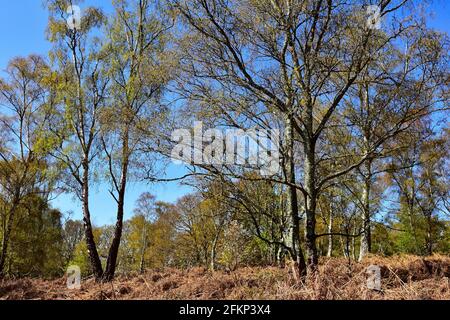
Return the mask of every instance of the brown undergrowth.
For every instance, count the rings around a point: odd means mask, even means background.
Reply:
[[[322,259],[318,272],[314,275],[309,276],[305,284],[296,284],[288,269],[273,267],[246,267],[230,272],[222,271],[210,272],[202,268],[193,268],[188,270],[168,269],[158,271],[154,270],[141,275],[118,276],[112,283],[104,284],[95,283],[92,278],[84,279],[80,290],[67,290],[65,278],[53,280],[31,279],[0,279],[0,299],[80,299],[84,300],[113,299],[275,299],[435,299],[450,299],[450,257],[435,255],[430,257],[400,256],[387,258],[372,256],[361,263],[349,262],[342,258]],[[381,292],[367,289],[367,267],[371,265],[378,265],[381,271]]]

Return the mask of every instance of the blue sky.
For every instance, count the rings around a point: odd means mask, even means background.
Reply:
[[[41,0],[0,0],[0,37],[2,45],[0,52],[0,70],[4,70],[9,60],[17,56],[26,56],[30,54],[39,54],[46,55],[50,47],[45,34],[48,16]],[[179,185],[175,182],[150,185],[133,183],[129,186],[125,207],[125,218],[130,218],[137,197],[144,191],[149,191],[156,195],[158,200],[173,202],[191,189]],[[114,200],[109,196],[106,185],[99,185],[92,189],[91,210],[93,224],[100,225],[114,223],[116,209]],[[433,7],[434,18],[429,22],[432,27],[450,33],[450,1],[442,0],[437,0]],[[73,211],[72,218],[81,219],[81,209],[78,201],[70,195],[62,195],[53,201],[52,205],[65,212]],[[81,8],[91,5],[98,6],[109,12],[111,8],[111,0],[87,0],[80,4]],[[181,175],[184,171],[181,167],[173,165],[167,169],[168,178]]]
[[[46,41],[46,29],[48,16],[41,0],[0,0],[0,31],[2,46],[0,53],[0,70],[3,71],[11,58],[18,56],[26,56],[30,54],[38,54],[45,55],[50,49],[50,43]],[[128,186],[125,208],[125,219],[131,217],[135,202],[142,192],[148,191],[156,195],[158,200],[173,202],[191,190],[185,186],[181,186],[176,182],[154,184],[132,183]],[[115,223],[116,204],[109,194],[107,185],[101,184],[92,187],[92,196],[90,200],[92,220],[95,225],[101,225]],[[82,219],[80,203],[69,194],[62,194],[52,201],[52,205],[66,213],[73,211],[71,218]],[[110,1],[90,0],[80,4],[81,8],[90,5],[95,5],[101,7],[108,12],[111,8]],[[184,171],[182,166],[170,165],[167,170],[167,177],[177,177],[182,175]]]

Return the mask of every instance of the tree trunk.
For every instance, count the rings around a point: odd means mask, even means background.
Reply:
[[[8,225],[2,238],[2,249],[0,255],[0,278],[4,276],[4,268],[6,260],[7,252],[9,241],[9,236],[11,228],[10,225],[9,221],[8,220]]]
[[[328,238],[328,244],[327,253],[327,257],[332,257],[333,243],[333,239],[332,230],[334,214],[333,211],[333,207],[332,202],[330,202],[330,206],[329,219],[327,231],[329,233]]]
[[[366,166],[367,173],[366,171],[364,178],[364,187],[362,195],[362,219],[363,223],[359,256],[358,261],[362,261],[367,254],[371,252],[371,221],[370,202],[371,180],[372,180],[371,173],[371,165],[370,161],[367,161]]]
[[[288,230],[285,238],[293,264],[292,266],[294,277],[299,281],[303,281],[306,276],[306,265],[303,253],[300,244],[299,218],[298,213],[298,201],[296,188],[292,185],[287,185],[287,205],[286,209],[288,218]],[[285,120],[286,127],[285,128],[285,144],[286,146],[284,168],[286,181],[292,184],[295,184],[295,170],[293,158],[294,151],[293,148],[293,131],[291,118],[288,115]]]
[[[306,193],[305,201],[306,217],[305,236],[306,240],[307,262],[308,269],[313,272],[317,270],[318,262],[318,254],[316,244],[316,236],[315,232],[316,220],[315,212],[316,214],[317,194],[315,184],[315,176],[316,172],[315,161],[315,143],[312,141],[305,144],[305,153],[304,176],[304,186]]]
[[[142,252],[141,255],[139,270],[140,274],[143,274],[145,271],[145,265],[144,252]]]
[[[96,246],[91,223],[89,207],[89,187],[88,183],[89,171],[89,167],[85,160],[83,164],[83,179],[82,190],[83,212],[83,218],[85,234],[86,242],[89,255],[90,262],[96,281],[100,281],[103,274],[103,270]]]
[[[145,254],[147,247],[147,219],[144,217],[142,237],[142,246],[140,262],[139,270],[141,274],[143,274],[145,270]]]
[[[210,266],[210,270],[213,271],[215,270],[215,268],[216,252],[218,240],[218,236],[217,236],[215,237],[214,237],[211,249]]]
[[[362,206],[361,219],[362,217],[362,230],[359,255],[358,261],[362,261],[367,254],[371,252],[371,226],[370,197],[372,178],[371,165],[372,167],[372,159],[367,159],[364,164],[365,170],[362,174],[364,182],[361,202]],[[360,85],[360,101],[362,106],[366,109],[368,114],[370,114],[369,92],[368,83],[363,84],[365,85]],[[371,134],[372,128],[368,125],[364,125],[362,129],[363,133],[364,150],[363,151],[367,153],[370,149]]]
[[[427,255],[431,256],[433,253],[433,239],[432,235],[433,233],[432,216],[432,212],[428,212],[426,216],[427,216],[427,221],[428,225],[426,237],[426,243]]]
[[[124,205],[125,199],[127,180],[128,169],[129,161],[129,129],[127,126],[124,130],[122,150],[122,162],[121,175],[120,186],[118,192],[117,210],[117,215],[115,228],[114,235],[109,251],[105,273],[103,276],[103,281],[108,282],[113,280],[115,274],[118,254],[121,238],[123,226]]]
[[[105,272],[103,276],[103,281],[106,282],[112,281],[115,275],[118,253],[122,232],[123,225],[124,203],[124,190],[119,197],[118,205],[118,209],[116,223],[114,232],[114,236],[110,247],[108,256],[106,266]]]
[[[14,219],[18,204],[19,204],[19,198],[17,195],[13,201],[12,207],[11,207],[8,220],[7,226],[2,238],[2,249],[0,255],[0,278],[4,276],[5,273],[4,270],[7,255],[10,236],[12,230],[13,224]]]
[[[285,267],[284,260],[284,251],[282,247],[280,246],[277,247],[276,256],[276,265],[281,268],[283,268]]]

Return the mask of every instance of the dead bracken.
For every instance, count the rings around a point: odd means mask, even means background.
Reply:
[[[278,299],[301,300],[318,299],[322,300],[333,299],[371,300],[386,299],[450,299],[450,257],[439,255],[424,257],[402,255],[388,258],[370,255],[363,263],[351,262],[342,258],[324,258],[316,275],[310,275],[304,284],[296,283],[288,268],[268,267],[243,267],[232,272],[218,271],[212,272],[199,268],[183,270],[170,268],[156,271],[148,271],[143,274],[127,275],[119,275],[113,282],[104,284],[97,283],[91,278],[85,279],[80,290],[68,290],[64,278],[52,280],[32,279],[5,279],[0,282],[0,299],[41,299],[50,300],[57,299],[96,300],[161,299]],[[366,268],[371,265],[378,265],[381,270],[381,291],[367,289],[367,279]]]

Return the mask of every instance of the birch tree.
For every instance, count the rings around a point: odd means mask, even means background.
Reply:
[[[135,3],[127,1],[118,1],[114,3],[115,13],[108,28],[109,75],[112,80],[109,88],[111,103],[102,113],[102,145],[108,167],[108,177],[111,187],[110,193],[117,205],[117,214],[114,234],[106,263],[104,279],[108,281],[113,280],[122,231],[125,199],[127,187],[133,173],[137,173],[135,169],[140,168],[147,176],[155,173],[154,163],[151,152],[142,153],[143,149],[151,149],[155,142],[154,136],[150,134],[158,124],[164,121],[165,107],[160,103],[165,87],[171,76],[171,67],[174,63],[173,57],[167,49],[170,38],[168,32],[172,25],[171,19],[159,6],[157,1],[140,0]]]
[[[86,243],[92,270],[98,282],[103,277],[103,269],[97,249],[93,234],[89,201],[90,190],[93,183],[93,170],[99,153],[99,125],[98,120],[100,110],[104,105],[108,81],[103,68],[105,56],[98,38],[92,35],[104,24],[104,16],[100,10],[91,7],[84,10],[78,26],[72,24],[71,16],[65,12],[73,5],[72,1],[60,0],[52,0],[47,2],[50,15],[48,28],[49,40],[54,44],[50,57],[58,75],[55,80],[58,103],[54,110],[48,130],[56,150],[52,152],[53,157],[59,161],[61,170],[66,173],[66,190],[75,194],[82,204],[83,220]]]
[[[195,93],[195,102],[205,98],[204,103],[211,103],[210,97],[221,97],[221,103],[240,98],[242,109],[266,110],[284,122],[286,151],[283,155],[285,177],[282,182],[291,189],[290,211],[292,234],[294,238],[291,248],[300,248],[297,238],[299,219],[297,191],[301,194],[305,213],[305,243],[307,259],[306,263],[310,270],[316,270],[318,263],[316,224],[317,201],[321,192],[332,184],[335,179],[348,173],[360,166],[371,156],[387,137],[381,137],[372,144],[370,150],[352,150],[346,161],[339,161],[332,172],[320,168],[329,167],[330,160],[320,160],[320,144],[326,144],[324,133],[335,126],[345,98],[349,95],[349,89],[357,85],[368,65],[375,62],[383,51],[392,46],[417,25],[411,19],[408,4],[413,1],[381,1],[377,3],[380,10],[380,17],[389,21],[389,26],[380,30],[371,27],[366,16],[367,0],[348,3],[333,1],[227,1],[181,1],[171,1],[181,15],[189,33],[188,37],[190,45],[186,51],[186,59],[183,63],[184,70],[193,80],[184,84],[183,88]],[[298,264],[300,274],[305,274],[298,252],[293,258]],[[290,140],[295,141],[302,155],[296,157]]]
[[[0,126],[3,137],[0,143],[0,196],[3,204],[0,213],[0,222],[2,239],[0,245],[0,276],[3,275],[5,263],[7,258],[12,230],[15,223],[17,213],[24,199],[31,195],[40,195],[46,202],[48,194],[52,191],[52,180],[48,169],[49,161],[48,157],[49,147],[44,137],[45,126],[48,122],[51,98],[48,92],[47,82],[51,79],[50,69],[43,57],[32,55],[25,58],[16,58],[10,61],[6,69],[6,77],[0,80]]]

